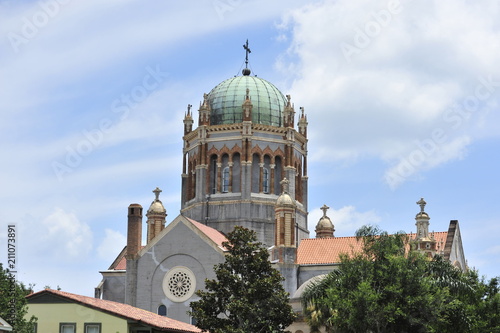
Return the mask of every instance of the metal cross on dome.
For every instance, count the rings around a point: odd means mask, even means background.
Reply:
[[[246,42],[247,43],[243,45],[243,49],[244,48],[246,52],[246,56],[245,60],[246,68],[248,68],[248,54],[252,52],[251,51],[249,47],[248,40],[247,38]]]

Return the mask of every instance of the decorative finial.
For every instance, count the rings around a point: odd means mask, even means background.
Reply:
[[[242,74],[245,76],[251,75],[250,74],[251,72],[249,68],[248,70],[248,54],[252,52],[251,51],[249,47],[248,40],[247,38],[246,42],[247,43],[243,45],[243,49],[244,48],[246,52],[245,63],[245,69],[242,70]]]
[[[291,95],[286,95],[287,101],[287,106],[290,106],[291,104]]]
[[[188,103],[187,110],[188,115],[190,115],[191,110],[192,106],[193,105],[189,104]]]
[[[329,207],[325,204],[319,209],[323,210],[323,217],[326,217],[326,214],[327,210],[331,207]]]
[[[160,188],[156,187],[156,189],[152,191],[154,192],[156,197],[155,200],[159,200],[159,196],[162,191]]]
[[[301,111],[302,117],[304,117],[304,107],[299,107],[299,108]]]
[[[420,206],[421,212],[422,214],[424,211],[424,210],[426,203],[424,199],[422,198],[417,202],[415,203]]]
[[[282,192],[284,193],[288,193],[288,188],[289,182],[285,177],[280,183],[282,186]]]

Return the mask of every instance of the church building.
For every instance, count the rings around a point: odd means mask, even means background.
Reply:
[[[247,65],[241,75],[224,80],[203,97],[198,109],[196,128],[192,106],[188,105],[184,120],[181,205],[180,214],[167,224],[167,213],[160,199],[160,188],[154,190],[154,199],[145,213],[141,204],[133,203],[128,207],[127,244],[108,269],[100,272],[103,278],[96,290],[96,297],[128,304],[191,324],[195,320],[189,317],[190,302],[197,300],[196,289],[203,289],[205,279],[215,279],[213,266],[223,262],[226,250],[222,244],[235,226],[242,226],[255,231],[259,241],[269,249],[272,262],[285,278],[284,287],[290,294],[290,302],[300,316],[300,296],[305,286],[313,280],[333,270],[338,266],[340,254],[360,250],[362,245],[353,237],[335,237],[333,223],[327,215],[328,206],[322,206],[323,215],[315,226],[316,238],[310,238],[308,229],[307,118],[302,106],[297,116],[290,95],[284,95],[272,83],[253,75]],[[441,255],[462,269],[467,269],[458,221],[451,221],[448,231],[429,233],[429,215],[424,210],[426,203],[422,198],[418,203],[420,210],[416,216],[416,234],[410,234],[412,249],[422,251],[430,256]],[[309,327],[298,319],[289,329],[293,332],[309,332]],[[143,214],[146,218],[146,244],[142,244]]]

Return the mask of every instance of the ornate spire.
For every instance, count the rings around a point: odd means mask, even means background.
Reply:
[[[316,238],[327,238],[334,237],[334,230],[335,232],[334,226],[330,219],[326,214],[327,210],[331,207],[329,207],[325,204],[319,209],[323,210],[323,215],[318,222],[315,229],[316,233]]]
[[[288,181],[285,177],[280,183],[282,187],[282,193],[288,193],[289,185],[289,179]]]
[[[188,104],[187,108],[187,112],[183,121],[184,123],[184,136],[192,131],[193,121],[191,113],[192,104]]]
[[[286,95],[287,101],[283,114],[283,121],[284,127],[294,127],[294,119],[295,113],[293,104],[291,102],[291,97],[290,95]]]
[[[209,94],[205,93],[203,95],[203,106],[208,106],[208,95]]]
[[[166,221],[167,212],[162,203],[159,199],[159,196],[162,191],[158,186],[152,191],[155,195],[155,198],[151,204],[148,210],[146,215],[148,219],[147,222],[148,227],[147,230],[147,241],[148,243],[158,235],[164,228]]]
[[[201,125],[210,125],[210,106],[208,98],[208,94],[204,93],[203,96],[203,101],[200,106],[199,111],[199,119],[198,124]]]

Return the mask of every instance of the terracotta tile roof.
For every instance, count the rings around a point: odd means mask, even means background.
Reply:
[[[350,237],[342,237],[320,238],[302,239],[297,250],[297,264],[307,265],[308,264],[332,264],[339,263],[340,259],[339,254],[344,253],[350,254],[362,251],[362,240],[358,241],[355,236]],[[438,251],[443,251],[446,241],[448,232],[435,232],[434,237],[437,243]],[[416,234],[412,233],[407,235],[409,235],[410,239],[415,239]]]
[[[342,253],[353,253],[361,251],[362,247],[362,241],[357,241],[356,237],[342,237],[320,238],[302,239],[297,250],[297,264],[328,264],[339,263],[340,261],[339,255]]]
[[[126,245],[108,269],[109,270],[126,270],[126,256],[125,258],[127,246]],[[141,249],[145,247],[146,246],[141,246]]]
[[[189,218],[185,218],[188,220],[192,223],[202,232],[214,242],[224,251],[228,250],[221,244],[226,241],[227,241],[227,238],[222,233],[215,229],[198,222]]]
[[[158,315],[152,312],[141,309],[125,304],[74,294],[56,290],[46,289],[27,296],[28,303],[30,299],[39,297],[45,295],[55,295],[65,299],[74,301],[82,305],[130,320],[132,320],[146,324],[162,331],[189,332],[194,332],[198,333],[203,331],[192,325],[166,317]]]
[[[126,270],[126,260],[125,256],[122,256],[120,259],[120,260],[117,264],[113,269],[114,270]]]

